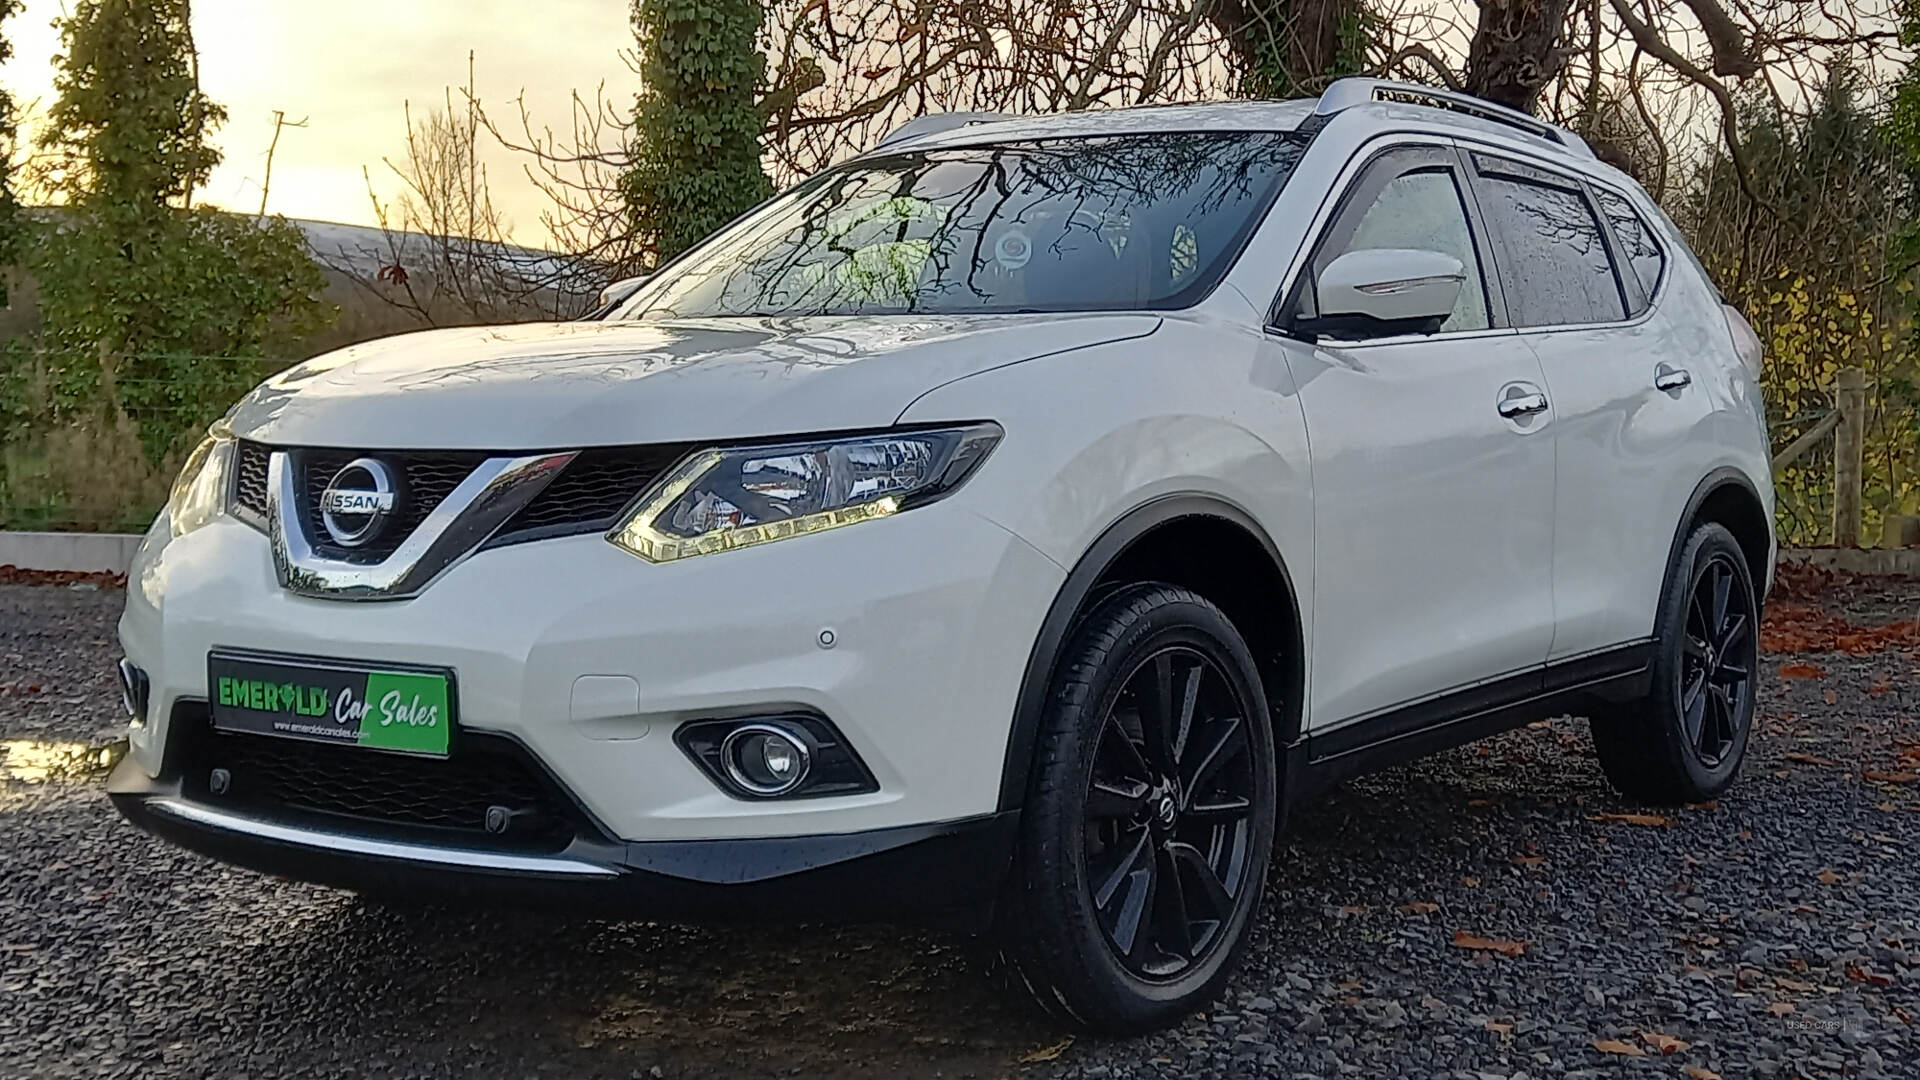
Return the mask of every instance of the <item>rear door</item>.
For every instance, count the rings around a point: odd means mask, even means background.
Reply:
[[[1495,254],[1511,317],[1522,338],[1538,356],[1555,410],[1556,476],[1553,575],[1557,626],[1549,658],[1559,661],[1595,654],[1648,637],[1680,511],[1701,471],[1688,448],[1712,413],[1701,367],[1713,346],[1666,312],[1669,255],[1628,197],[1571,175],[1487,153],[1470,153],[1478,199],[1498,242]]]
[[[1554,454],[1545,433],[1553,423],[1537,358],[1504,323],[1498,285],[1487,278],[1487,244],[1473,207],[1462,162],[1450,144],[1432,143],[1365,152],[1279,312],[1312,314],[1311,277],[1346,250],[1388,248],[1432,249],[1460,258],[1469,277],[1460,302],[1439,334],[1285,344],[1308,427],[1314,496],[1316,566],[1309,716],[1316,735],[1344,727],[1356,745],[1425,723],[1418,702],[1502,677],[1504,691],[1522,694],[1546,657],[1553,626],[1550,568]]]

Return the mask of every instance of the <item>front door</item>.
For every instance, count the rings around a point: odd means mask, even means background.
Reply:
[[[1460,302],[1439,333],[1370,340],[1322,340],[1286,348],[1304,410],[1310,443],[1317,557],[1308,723],[1316,734],[1369,718],[1390,720],[1399,707],[1509,675],[1506,692],[1522,691],[1544,663],[1554,628],[1551,576],[1554,485],[1553,414],[1536,354],[1506,326],[1497,282],[1489,282],[1488,251],[1458,156],[1450,146],[1394,147],[1374,157],[1357,175],[1315,247],[1303,281],[1346,250],[1385,248],[1433,249],[1460,258],[1469,277]],[[1295,287],[1290,304],[1311,304],[1311,289]]]

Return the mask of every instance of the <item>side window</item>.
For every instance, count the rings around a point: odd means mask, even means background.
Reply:
[[[1521,328],[1617,321],[1626,316],[1622,293],[1594,212],[1580,189],[1491,169],[1483,162],[1480,180],[1481,204],[1500,246],[1502,285],[1512,323]]]
[[[1641,287],[1642,299],[1633,314],[1637,315],[1644,311],[1656,291],[1664,271],[1665,257],[1653,236],[1652,228],[1644,221],[1627,200],[1611,192],[1594,188],[1602,213],[1606,216],[1626,260]]]
[[[1441,332],[1484,329],[1490,325],[1484,279],[1454,170],[1445,166],[1426,166],[1392,175],[1394,170],[1405,166],[1405,158],[1397,154],[1373,165],[1374,170],[1386,170],[1389,180],[1372,173],[1362,177],[1353,189],[1364,198],[1372,191],[1372,201],[1347,207],[1323,242],[1313,262],[1315,272],[1348,251],[1399,248],[1436,251],[1460,259],[1468,280],[1450,317],[1441,325]]]

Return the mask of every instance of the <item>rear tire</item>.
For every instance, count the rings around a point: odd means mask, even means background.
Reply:
[[[1621,793],[1646,803],[1669,805],[1708,800],[1722,794],[1736,778],[1751,731],[1756,689],[1760,608],[1746,557],[1732,534],[1719,523],[1701,523],[1689,536],[1663,596],[1658,615],[1651,688],[1646,698],[1593,718],[1592,733],[1598,758],[1608,779]]]
[[[1104,601],[1075,629],[1049,691],[1021,824],[1021,845],[995,928],[1002,961],[1042,1010],[1069,1026],[1111,1034],[1136,1034],[1165,1027],[1216,997],[1244,954],[1265,881],[1275,826],[1276,786],[1272,730],[1258,671],[1242,637],[1219,609],[1193,592],[1161,584],[1125,587]]]

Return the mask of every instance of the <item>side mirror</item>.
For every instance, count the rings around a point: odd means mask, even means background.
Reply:
[[[1465,270],[1461,260],[1436,251],[1408,249],[1353,250],[1337,257],[1321,271],[1314,283],[1317,315],[1296,320],[1295,330],[1307,334],[1354,338],[1434,333],[1452,313],[1465,283]]]

